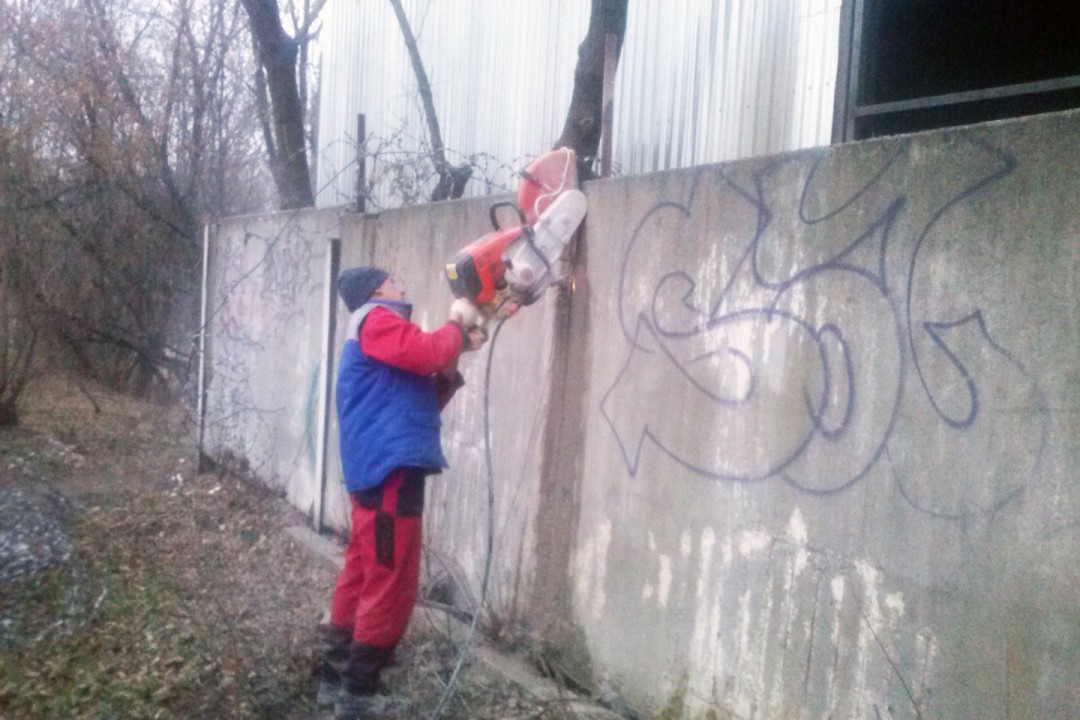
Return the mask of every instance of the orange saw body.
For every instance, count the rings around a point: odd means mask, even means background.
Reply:
[[[576,157],[571,149],[560,148],[537,158],[523,172],[516,203],[498,203],[491,208],[490,215],[494,231],[463,247],[446,266],[446,273],[453,294],[475,306],[483,318],[489,318],[505,301],[527,306],[538,299],[547,288],[566,279],[569,269],[566,249],[586,213],[586,197],[577,187]],[[520,220],[520,226],[499,228],[495,211],[506,205],[514,205]]]

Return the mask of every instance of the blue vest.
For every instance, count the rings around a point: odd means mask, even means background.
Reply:
[[[366,304],[354,314],[349,337],[342,350],[336,384],[336,398],[342,471],[348,492],[371,488],[381,483],[392,470],[399,467],[419,468],[429,474],[439,473],[447,464],[442,452],[439,435],[441,423],[434,378],[406,372],[367,357],[360,349],[358,339],[363,320],[374,307],[382,306],[395,311],[394,307],[375,302]]]

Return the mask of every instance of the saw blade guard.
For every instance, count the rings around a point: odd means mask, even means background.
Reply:
[[[518,188],[517,204],[524,216],[526,224],[534,225],[547,208],[565,191],[578,189],[578,179],[576,154],[571,148],[558,148],[538,157],[520,173],[522,178]]]
[[[586,197],[580,190],[564,190],[550,203],[532,226],[524,228],[520,236],[506,248],[505,277],[508,286],[521,300],[523,304],[529,304],[539,298],[548,287],[565,280],[569,273],[569,265],[565,257],[566,249],[586,213]]]

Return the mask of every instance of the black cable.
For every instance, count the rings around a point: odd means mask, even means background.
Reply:
[[[500,318],[490,340],[484,381],[483,402],[483,424],[488,496],[487,550],[484,565],[479,601],[454,669],[439,702],[430,716],[430,720],[437,720],[445,704],[451,696],[461,669],[468,654],[486,598],[493,552],[494,532],[494,509],[493,466],[491,452],[489,396],[493,354],[496,340],[506,318]]]

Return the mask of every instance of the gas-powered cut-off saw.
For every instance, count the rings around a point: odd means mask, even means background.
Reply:
[[[576,155],[570,148],[559,148],[536,158],[522,173],[516,203],[502,202],[491,206],[490,217],[494,230],[461,249],[446,266],[446,273],[455,301],[451,312],[463,319],[467,326],[483,327],[504,303],[512,302],[520,306],[536,302],[550,285],[566,280],[571,267],[565,251],[586,213],[586,197],[577,187]],[[500,228],[497,215],[499,209],[506,206],[515,207],[520,221],[518,226]]]

